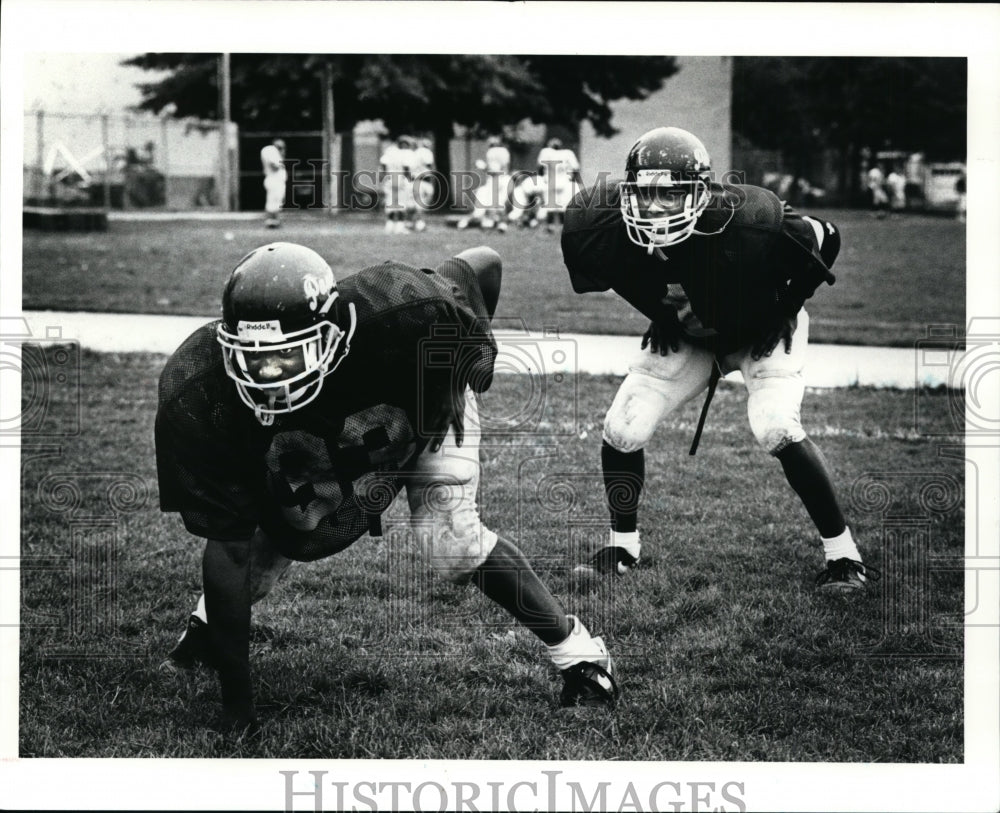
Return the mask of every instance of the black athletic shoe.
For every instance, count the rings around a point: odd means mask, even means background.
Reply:
[[[211,646],[209,639],[208,625],[195,615],[191,615],[188,620],[187,627],[179,640],[162,665],[166,668],[192,670],[198,665],[212,666]]]
[[[601,549],[586,562],[578,565],[574,568],[574,573],[581,577],[590,578],[605,576],[613,577],[626,575],[636,566],[638,559],[622,547],[609,545]]]
[[[878,581],[881,577],[881,572],[873,567],[865,565],[860,562],[846,557],[827,562],[826,568],[817,575],[815,582],[817,588],[828,592],[837,591],[844,592],[864,589],[868,579],[872,581]]]
[[[613,708],[617,702],[619,691],[616,683],[610,672],[610,658],[607,668],[595,662],[582,662],[561,671],[564,683],[560,696],[561,707],[586,706],[604,706]]]

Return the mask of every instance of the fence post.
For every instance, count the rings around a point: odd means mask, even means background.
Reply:
[[[126,211],[130,209],[129,191],[129,167],[128,158],[131,147],[131,127],[132,117],[126,114],[123,121],[124,139],[124,160],[122,190],[122,209]]]
[[[322,183],[327,195],[327,213],[329,217],[334,214],[338,192],[337,185],[333,183],[333,153],[336,140],[335,115],[332,66],[328,63],[324,66],[323,81],[322,85],[324,113],[323,120],[323,142],[324,160],[322,164],[324,176]]]
[[[109,211],[111,207],[111,185],[112,157],[110,153],[109,132],[109,117],[107,113],[101,115],[101,121],[102,143],[104,158],[103,199],[105,211]]]
[[[168,146],[168,120],[164,116],[161,120],[161,139],[162,143],[161,147],[163,168],[162,169],[164,180],[164,205],[165,209],[169,209],[170,197],[170,166]]]
[[[35,186],[36,197],[40,203],[45,193],[45,186],[44,182],[45,176],[44,167],[45,163],[44,148],[44,110],[38,110],[36,114],[36,139],[37,161],[37,170]]]
[[[232,210],[231,163],[229,144],[229,123],[231,119],[231,66],[229,53],[221,53],[219,59],[217,68],[218,72],[218,84],[220,95],[220,126],[219,130],[221,138],[220,149],[221,182],[220,199],[222,210],[227,212]]]

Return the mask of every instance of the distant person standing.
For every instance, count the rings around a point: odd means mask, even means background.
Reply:
[[[266,195],[265,208],[266,217],[265,224],[267,228],[279,228],[281,224],[280,219],[280,213],[285,201],[287,181],[287,172],[284,162],[286,149],[285,142],[279,138],[275,138],[271,144],[263,147],[260,154],[264,178],[263,183]]]
[[[905,210],[906,206],[906,179],[899,167],[894,167],[887,177],[885,182],[885,186],[888,193],[890,210],[894,212],[901,212]]]
[[[416,230],[421,231],[427,227],[422,214],[432,208],[436,199],[434,174],[436,166],[432,139],[424,137],[418,141],[414,153],[414,166],[413,170],[415,174],[414,191],[416,207],[413,226]]]
[[[540,215],[550,233],[554,232],[556,224],[561,224],[566,208],[579,189],[580,164],[574,151],[568,148],[564,148],[560,139],[552,138],[540,151],[538,157],[538,186],[541,191],[541,204]]]
[[[386,233],[404,234],[409,232],[410,221],[415,220],[416,204],[413,186],[413,182],[418,161],[414,140],[409,136],[401,135],[385,149],[380,158],[381,184],[384,211],[386,216],[385,229]]]
[[[876,164],[871,167],[867,174],[867,185],[869,194],[869,198],[872,210],[877,218],[881,219],[886,217],[889,199],[885,189],[885,175],[881,166]]]
[[[474,192],[473,213],[458,220],[457,228],[464,229],[476,224],[483,229],[496,229],[501,232],[506,232],[512,180],[510,175],[511,155],[500,137],[494,136],[488,140],[485,160],[477,161],[476,167],[486,172],[485,182]]]

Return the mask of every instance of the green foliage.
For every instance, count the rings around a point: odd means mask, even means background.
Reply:
[[[494,131],[525,118],[570,125],[589,120],[600,134],[613,134],[609,101],[643,98],[678,70],[674,57],[353,54],[348,55],[286,54],[231,54],[231,82],[234,119],[247,129],[284,131],[316,128],[322,107],[320,80],[327,65],[332,71],[337,130],[345,131],[364,119],[382,119],[393,133],[407,130],[449,132],[453,123]],[[168,70],[172,73],[161,82],[142,84],[142,109],[157,111],[175,104],[177,116],[218,117],[217,54],[145,54],[129,59],[125,64],[151,70]]]
[[[859,149],[866,146],[876,151],[885,147],[926,152],[931,159],[964,159],[966,150],[967,62],[965,58],[891,57],[739,57],[734,60],[733,93],[733,129],[759,147],[784,150],[793,156],[816,153],[826,147]]]
[[[362,540],[332,559],[296,567],[256,609],[252,659],[263,729],[261,740],[233,741],[218,733],[218,681],[206,671],[184,680],[156,668],[174,643],[200,589],[200,542],[186,534],[177,517],[158,512],[152,438],[159,356],[83,355],[81,434],[61,439],[56,457],[22,453],[22,552],[32,567],[22,567],[19,746],[21,757],[221,757],[864,762],[963,762],[962,574],[933,573],[926,586],[895,609],[927,611],[935,638],[903,626],[885,637],[886,626],[901,619],[882,603],[898,585],[887,576],[881,590],[848,599],[816,595],[810,582],[823,560],[807,517],[781,477],[779,466],[755,446],[746,423],[744,392],[725,383],[719,388],[698,457],[685,454],[699,406],[690,403],[662,427],[648,453],[649,493],[643,509],[645,566],[610,592],[569,590],[567,575],[583,546],[596,545],[606,523],[599,472],[600,421],[618,382],[606,377],[581,377],[578,399],[553,402],[552,424],[517,438],[486,435],[480,503],[485,523],[517,542],[567,607],[610,642],[624,696],[617,712],[558,709],[559,682],[539,643],[474,590],[430,579],[408,536]],[[939,456],[937,443],[914,428],[911,393],[854,390],[807,394],[802,419],[829,459],[849,502],[852,484],[872,471],[910,473],[909,496],[916,498],[924,478],[942,472],[963,481],[963,460]],[[109,579],[107,571],[60,567],[75,545],[112,540],[118,549],[111,593],[115,617],[105,625],[71,624],[105,617],[74,613],[74,595],[88,602]],[[523,376],[499,376],[483,401],[483,413],[498,426],[505,415],[520,414],[531,387]],[[964,553],[962,506],[929,519],[931,554],[947,559]],[[847,502],[853,526],[870,562],[883,567],[881,542],[888,519]],[[110,514],[103,473],[136,475],[149,485],[131,513]],[[76,514],[42,498],[49,475],[77,484],[82,504]],[[538,488],[543,475],[567,483],[577,500],[555,506]],[[64,425],[75,400],[56,388],[49,405],[53,421]],[[930,395],[923,412],[948,420],[947,394]],[[402,499],[390,509],[386,527],[407,520]]]

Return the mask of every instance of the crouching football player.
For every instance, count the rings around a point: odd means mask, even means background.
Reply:
[[[561,704],[613,705],[618,694],[605,644],[565,612],[516,546],[482,524],[477,509],[479,427],[475,394],[490,386],[497,351],[490,324],[500,290],[500,257],[488,247],[469,249],[432,271],[389,262],[362,270],[338,285],[328,264],[315,252],[298,244],[276,243],[255,249],[236,266],[224,289],[222,319],[196,330],[170,358],[161,376],[155,433],[161,510],[179,512],[188,531],[207,540],[203,558],[203,595],[167,662],[185,668],[201,662],[219,671],[225,724],[241,728],[256,724],[248,646],[252,603],[265,596],[292,561],[313,561],[342,551],[365,533],[380,534],[379,517],[405,487],[414,532],[434,571],[451,581],[470,581],[542,640],[563,679]],[[431,336],[431,325],[447,326],[454,337],[454,366],[421,364],[421,340]]]
[[[720,375],[740,369],[747,389],[749,427],[761,448],[776,459],[816,527],[827,562],[815,582],[823,590],[846,591],[860,589],[879,572],[865,565],[843,514],[825,457],[800,425],[800,408],[804,392],[802,375],[808,348],[809,317],[803,305],[821,284],[834,284],[832,268],[840,249],[840,231],[828,221],[799,214],[763,187],[713,183],[709,155],[699,138],[680,128],[660,127],[641,136],[627,155],[624,181],[604,182],[577,196],[568,208],[561,240],[564,260],[576,293],[613,290],[652,321],[605,419],[601,457],[612,526],[608,542],[577,570],[585,576],[626,574],[639,560],[638,506],[645,479],[644,449],[660,422],[708,388],[710,398]]]

